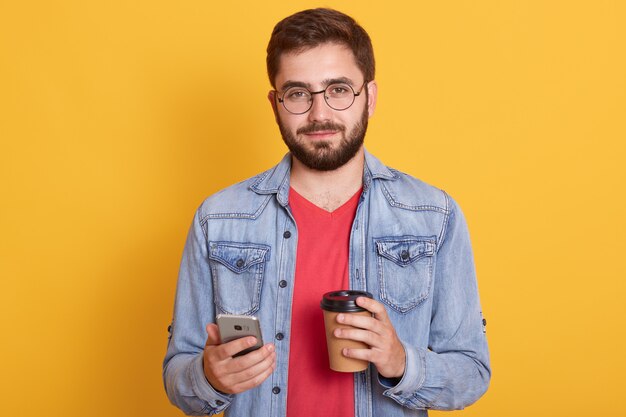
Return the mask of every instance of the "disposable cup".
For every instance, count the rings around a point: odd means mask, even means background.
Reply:
[[[346,357],[341,353],[344,348],[368,349],[368,345],[362,342],[346,339],[340,339],[334,336],[333,331],[338,328],[354,328],[337,322],[336,318],[339,313],[348,314],[353,314],[365,316],[371,316],[370,312],[360,307],[356,303],[357,297],[365,297],[372,298],[371,294],[363,291],[349,290],[339,290],[324,294],[320,304],[324,314],[328,355],[331,369],[340,372],[356,372],[366,370],[370,362],[362,360]]]

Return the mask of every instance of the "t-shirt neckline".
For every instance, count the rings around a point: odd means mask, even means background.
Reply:
[[[351,197],[344,203],[341,206],[330,212],[316,205],[297,192],[293,187],[290,187],[290,195],[289,193],[290,204],[295,203],[299,208],[304,209],[315,215],[328,218],[335,218],[340,217],[346,213],[353,213],[355,209],[362,192],[362,187]]]

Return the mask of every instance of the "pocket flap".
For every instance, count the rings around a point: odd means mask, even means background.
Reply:
[[[269,246],[265,245],[248,243],[224,242],[209,242],[209,259],[217,261],[236,273],[242,273],[252,266],[265,261],[269,259]]]
[[[410,264],[415,261],[424,257],[434,255],[436,243],[436,237],[424,237],[404,236],[399,237],[375,239],[378,254],[390,260],[400,266],[405,266]]]

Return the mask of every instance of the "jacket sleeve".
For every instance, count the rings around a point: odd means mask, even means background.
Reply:
[[[463,215],[456,203],[446,195],[447,200],[451,203],[450,213],[444,225],[437,253],[434,275],[433,302],[428,349],[404,344],[407,361],[404,375],[399,382],[379,377],[379,381],[387,388],[384,395],[411,409],[425,409],[448,410],[461,409],[477,401],[487,391],[491,374],[488,349],[478,291],[472,252],[467,226]]]
[[[206,235],[202,227],[199,210],[195,216],[187,238],[179,273],[174,310],[174,316],[170,330],[170,338],[163,366],[163,376],[166,392],[170,401],[188,415],[210,415],[219,413],[225,410],[232,400],[232,396],[222,394],[213,389],[206,379],[203,369],[203,350],[207,339],[206,324],[214,322],[215,309],[213,305],[213,296],[210,267],[208,261],[208,248]]]

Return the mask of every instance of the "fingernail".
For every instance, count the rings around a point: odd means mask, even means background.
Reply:
[[[343,322],[345,317],[344,316],[343,314],[338,314],[337,319],[338,322]]]

